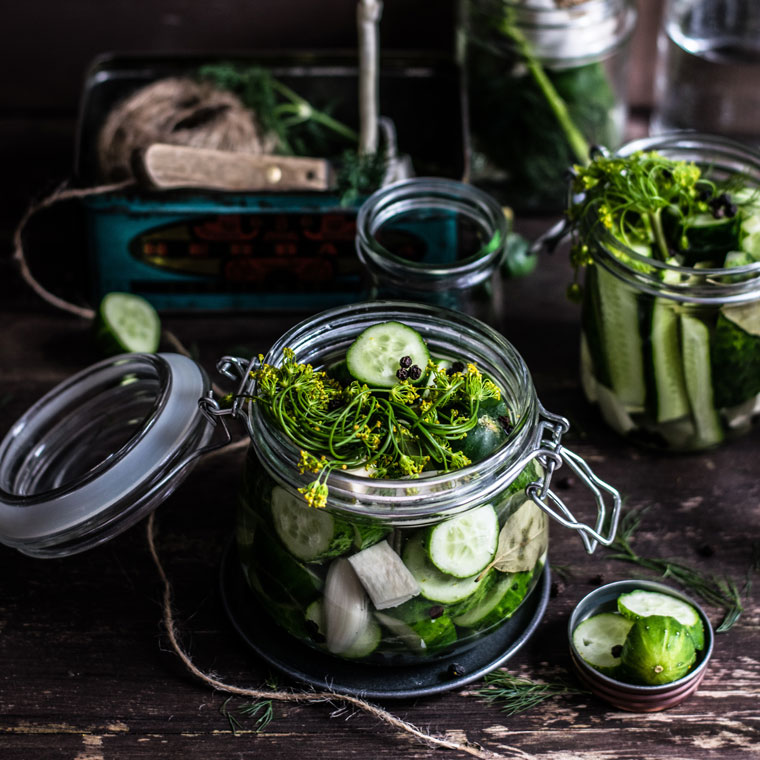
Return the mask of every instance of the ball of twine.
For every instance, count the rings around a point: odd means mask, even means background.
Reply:
[[[191,79],[175,77],[159,80],[138,90],[120,103],[109,114],[98,136],[98,159],[102,182],[120,182],[133,176],[132,163],[135,152],[155,143],[161,143],[262,154],[268,151],[269,147],[252,114],[233,93],[219,89],[208,83],[197,82]]]

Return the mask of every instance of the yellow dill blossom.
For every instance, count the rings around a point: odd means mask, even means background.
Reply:
[[[317,479],[306,486],[298,489],[303,495],[308,506],[316,508],[322,508],[326,506],[328,492],[328,488],[326,484]]]

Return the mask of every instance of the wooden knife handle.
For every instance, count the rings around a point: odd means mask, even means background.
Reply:
[[[151,187],[158,189],[196,188],[235,191],[256,191],[327,190],[330,185],[330,165],[325,159],[301,157],[262,155],[157,143],[151,145],[138,156],[136,169],[141,179]]]

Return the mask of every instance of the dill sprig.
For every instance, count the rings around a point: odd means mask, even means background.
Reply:
[[[354,145],[358,143],[358,132],[317,107],[278,79],[268,69],[258,66],[239,67],[227,62],[202,66],[198,72],[198,77],[237,94],[246,107],[252,111],[264,133],[276,139],[276,149],[278,153],[294,155],[318,155],[327,134],[337,136],[340,140]]]
[[[389,388],[371,388],[355,380],[343,385],[324,371],[317,371],[310,365],[297,362],[293,351],[285,348],[282,364],[278,367],[263,363],[254,373],[256,383],[255,402],[262,405],[269,417],[301,451],[300,470],[317,473],[317,479],[301,490],[308,504],[318,507],[325,506],[327,495],[326,479],[332,470],[364,467],[376,478],[414,477],[430,466],[442,471],[457,470],[471,463],[468,457],[451,444],[462,439],[476,426],[481,402],[500,398],[499,387],[482,375],[474,364],[463,365],[462,371],[447,371],[431,361],[427,367],[429,382],[421,388],[405,380]]]
[[[561,679],[554,679],[547,681],[536,681],[516,676],[505,670],[496,670],[483,677],[486,687],[478,690],[476,694],[488,702],[499,706],[500,710],[508,715],[513,715],[530,709],[549,699],[559,696],[564,696],[590,693],[586,690],[572,685]]]
[[[229,697],[220,708],[220,712],[228,721],[232,734],[236,736],[240,731],[244,730],[244,726],[236,714],[237,713],[248,719],[255,719],[254,732],[258,733],[265,729],[274,718],[273,704],[271,700],[257,700],[240,705],[237,709],[236,713],[231,711],[228,705],[233,698]]]
[[[725,610],[722,620],[715,633],[727,632],[738,621],[743,610],[742,595],[737,585],[731,578],[704,572],[673,559],[643,557],[632,548],[633,535],[641,525],[641,511],[632,511],[625,514],[620,523],[616,537],[611,547],[612,553],[609,558],[631,563],[657,573],[662,577],[674,580],[707,603]],[[744,593],[749,591],[749,573]]]

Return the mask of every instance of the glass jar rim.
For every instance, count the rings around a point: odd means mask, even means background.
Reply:
[[[327,480],[329,491],[327,508],[361,518],[422,523],[442,514],[455,514],[481,504],[498,495],[521,471],[526,453],[537,448],[538,403],[530,374],[525,363],[511,343],[490,327],[467,315],[427,305],[398,301],[374,301],[333,309],[301,322],[283,335],[270,349],[264,361],[276,365],[281,363],[283,348],[294,349],[298,361],[304,361],[317,367],[343,353],[359,332],[372,324],[385,321],[401,321],[421,332],[435,355],[437,349],[450,353],[456,350],[474,351],[476,355],[467,357],[500,386],[509,403],[516,404],[517,421],[506,443],[486,458],[459,470],[406,480],[376,479],[339,471],[332,471]],[[293,492],[315,477],[298,473],[299,450],[267,417],[256,403],[248,405],[249,425],[254,447],[262,464],[280,485]]]
[[[627,44],[635,31],[638,12],[635,0],[588,0],[565,7],[557,6],[535,5],[519,0],[472,0],[472,5],[485,15],[490,5],[500,14],[513,10],[516,24],[531,42],[534,53],[542,63],[550,68],[572,68],[605,60]],[[563,39],[568,48],[557,43]]]
[[[356,250],[359,258],[371,272],[386,281],[415,290],[419,287],[424,289],[445,290],[457,287],[471,287],[485,280],[500,263],[504,254],[510,224],[500,204],[489,194],[471,185],[451,179],[432,177],[418,177],[397,182],[379,189],[365,200],[357,214]],[[470,256],[447,263],[432,265],[428,263],[411,261],[390,251],[378,241],[376,234],[380,228],[396,215],[425,209],[455,211],[471,219],[491,235],[486,244]]]
[[[599,245],[590,246],[590,254],[595,261],[617,277],[635,284],[638,289],[649,294],[681,302],[707,305],[717,303],[743,303],[755,300],[760,296],[760,261],[733,267],[709,267],[697,269],[667,262],[640,254],[615,236],[595,218],[588,223],[587,230]],[[711,151],[720,155],[727,164],[720,168],[728,174],[742,174],[750,179],[747,173],[750,168],[756,173],[752,181],[760,191],[760,152],[728,138],[691,131],[675,131],[664,134],[649,136],[630,141],[614,152],[616,156],[626,157],[638,152],[657,151],[668,157],[700,163],[699,156]],[[665,273],[688,275],[690,282],[673,282]],[[633,266],[612,253],[611,249],[618,250],[638,266]],[[716,167],[715,162],[702,159],[701,164]]]

